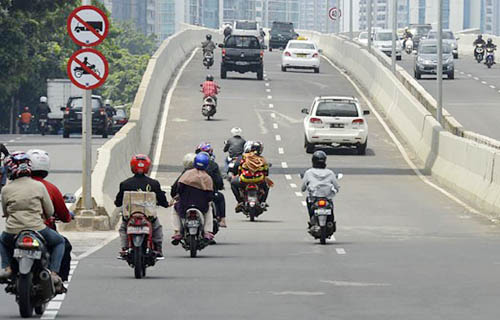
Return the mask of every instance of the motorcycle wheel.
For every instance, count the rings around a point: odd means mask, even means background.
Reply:
[[[250,208],[249,213],[249,217],[251,222],[254,222],[255,221],[256,213],[256,208],[254,207],[255,208]]]
[[[36,314],[42,316],[46,309],[46,305],[48,304],[43,304],[35,307],[35,312]]]
[[[327,233],[327,229],[326,226],[322,226],[321,228],[320,226],[320,242],[322,245],[326,244]]]
[[[190,256],[191,258],[195,258],[197,255],[197,240],[196,235],[190,235],[189,239],[190,247]]]
[[[144,276],[144,272],[145,266],[144,268],[143,254],[142,247],[134,247],[134,274],[136,279],[140,279]]]
[[[28,318],[32,317],[33,313],[33,307],[31,299],[32,280],[33,276],[31,273],[24,275],[20,275],[17,282],[18,298],[19,311],[22,318]]]

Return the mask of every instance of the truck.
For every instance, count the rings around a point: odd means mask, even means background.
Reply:
[[[61,108],[65,107],[70,97],[79,96],[83,96],[83,90],[77,87],[68,79],[47,79],[47,102],[51,110],[48,116],[49,120],[49,126],[51,129],[51,133],[57,134],[62,127],[62,123],[64,114]]]

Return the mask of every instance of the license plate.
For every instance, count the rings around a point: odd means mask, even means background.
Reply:
[[[315,211],[316,215],[330,215],[332,214],[330,209],[316,209]]]
[[[128,227],[127,228],[127,234],[149,234],[150,230],[148,226],[142,227],[130,226]]]
[[[200,222],[197,220],[188,220],[187,223],[188,228],[196,228],[200,226]]]
[[[344,128],[344,124],[340,124],[334,123],[336,124],[331,124],[330,127],[333,128]]]
[[[77,114],[77,119],[80,120],[82,119],[82,114]]]
[[[248,62],[242,61],[238,61],[237,60],[236,65],[245,66],[243,65],[248,65]]]
[[[26,257],[34,259],[41,259],[42,251],[32,250],[16,249],[15,248],[13,257],[16,258],[21,258]]]
[[[229,163],[228,167],[230,168],[234,168],[235,164],[234,162],[230,163]]]
[[[296,54],[296,56],[300,58],[304,58],[307,57],[307,54]]]

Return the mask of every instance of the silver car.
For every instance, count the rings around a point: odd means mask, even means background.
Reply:
[[[458,44],[457,40],[459,40],[459,38],[455,38],[455,37],[452,31],[448,29],[444,30],[443,31],[443,43],[447,44],[451,47],[454,58],[454,59],[458,59]],[[435,30],[431,30],[428,34],[427,39],[436,39],[437,37],[437,33]]]
[[[416,79],[421,79],[421,75],[436,75],[437,73],[438,56],[437,53],[437,40],[421,40],[419,45],[418,52],[415,62],[414,73]],[[454,79],[454,60],[452,52],[451,46],[445,43],[443,45],[443,74],[447,75],[449,79]]]

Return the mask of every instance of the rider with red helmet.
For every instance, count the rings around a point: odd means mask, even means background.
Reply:
[[[151,161],[149,157],[145,155],[139,154],[132,157],[130,164],[131,170],[134,176],[127,179],[120,183],[120,188],[115,200],[115,206],[120,208],[123,204],[124,191],[135,191],[154,192],[156,195],[157,205],[167,208],[169,204],[166,198],[165,192],[161,189],[161,185],[158,181],[147,176],[151,166]],[[162,226],[158,218],[157,218],[152,221],[153,225],[153,241],[158,260],[163,258],[162,249],[163,235]],[[122,223],[119,229],[122,250],[119,257],[123,258],[127,252],[127,237],[126,232],[127,222],[122,219]]]

